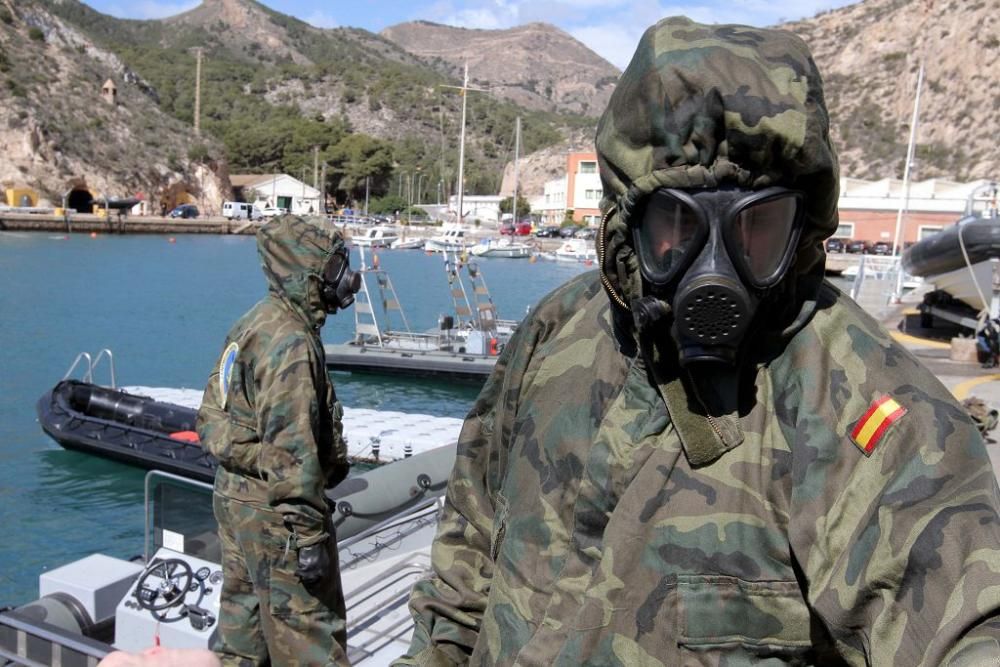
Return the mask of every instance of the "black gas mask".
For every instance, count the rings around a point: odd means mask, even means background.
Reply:
[[[736,188],[696,190],[660,189],[651,194],[631,225],[646,294],[632,303],[636,324],[642,331],[673,313],[672,335],[678,347],[682,366],[703,360],[733,364],[757,309],[769,289],[781,281],[792,261],[801,231],[804,210],[801,192],[774,187],[756,191]]]
[[[355,301],[354,296],[359,290],[361,286],[361,275],[351,270],[349,264],[349,257],[346,249],[340,248],[333,253],[324,268],[322,275],[322,299],[326,312],[333,314],[339,309],[347,308]]]

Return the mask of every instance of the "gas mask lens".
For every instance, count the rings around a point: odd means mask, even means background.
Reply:
[[[669,190],[658,190],[649,198],[639,224],[635,229],[635,239],[643,272],[651,283],[662,285],[669,283],[685,264],[689,256],[696,253],[704,243],[707,236],[707,224],[697,210],[688,202]]]
[[[702,251],[713,228],[718,230],[731,261],[746,283],[754,287],[766,288],[780,280],[797,245],[801,219],[801,193],[781,188],[769,188],[761,191],[725,190],[685,191],[666,189],[657,190],[649,198],[633,233],[643,275],[652,284],[663,287],[674,281]]]
[[[732,232],[728,235],[734,247],[730,251],[747,276],[748,282],[759,287],[768,287],[781,278],[793,252],[799,236],[801,199],[798,193],[787,192],[751,202],[738,209],[732,219]]]

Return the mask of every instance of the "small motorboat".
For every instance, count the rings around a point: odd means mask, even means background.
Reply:
[[[354,245],[375,248],[385,248],[389,247],[400,238],[399,234],[395,228],[377,226],[364,230],[364,233],[352,236],[351,241]]]
[[[466,228],[458,226],[451,226],[443,229],[441,234],[425,240],[424,245],[425,250],[432,252],[463,252],[468,248],[469,244],[466,237]]]
[[[532,255],[533,247],[529,244],[517,242],[507,239],[496,240],[491,238],[487,238],[472,246],[469,252],[473,255],[480,257],[509,258],[528,258]]]

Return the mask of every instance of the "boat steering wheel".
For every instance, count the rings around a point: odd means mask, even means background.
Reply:
[[[150,611],[155,615],[176,606],[183,604],[186,594],[196,580],[194,572],[188,563],[182,559],[170,558],[159,561],[142,573],[136,583],[135,590],[136,601],[140,608]],[[146,587],[147,580],[155,574],[162,580],[154,587]],[[143,591],[156,591],[151,597],[144,597]],[[162,602],[157,601],[162,598]]]

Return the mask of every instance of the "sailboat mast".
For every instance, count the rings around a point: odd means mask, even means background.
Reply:
[[[460,225],[463,219],[464,191],[464,154],[466,117],[468,90],[468,64],[465,62],[463,84],[461,91],[462,97],[461,123],[460,136],[460,148],[458,170],[458,202],[457,221]]]
[[[910,134],[903,178],[903,196],[897,217],[892,253],[893,258],[899,253],[899,257],[896,269],[896,285],[893,300],[898,301],[902,294],[903,272],[901,255],[903,242],[901,238],[904,229],[905,217],[908,207],[908,202],[910,191],[910,173],[914,154],[917,131],[919,120],[919,108],[924,72],[924,65],[922,61],[919,70],[913,113],[911,121]]]
[[[517,213],[518,199],[518,162],[520,147],[521,117],[516,117],[515,134],[515,145],[514,168],[513,209],[513,223],[516,227],[518,219]]]
[[[900,237],[902,230],[904,217],[907,211],[908,204],[911,165],[913,160],[917,130],[919,119],[919,108],[924,70],[923,62],[921,63],[918,74],[917,88],[910,128],[910,134],[903,178],[903,196],[897,217],[892,254],[896,255],[898,250],[901,255],[901,241]]]

